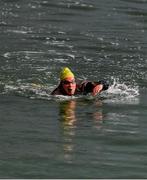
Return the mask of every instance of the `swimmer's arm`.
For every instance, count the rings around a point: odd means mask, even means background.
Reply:
[[[90,81],[82,85],[84,85],[84,94],[92,93],[93,97],[94,96],[101,92],[102,91],[107,90],[109,87],[109,85],[106,81],[103,80],[96,82],[90,82]]]

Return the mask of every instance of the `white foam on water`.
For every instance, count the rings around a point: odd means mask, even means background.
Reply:
[[[20,34],[27,34],[28,32],[27,31],[19,30],[7,30],[7,32],[15,33]]]
[[[49,88],[45,86],[37,84],[29,83],[23,83],[25,84],[21,83],[23,84],[12,85],[14,84],[10,85],[5,85],[4,92],[4,94],[14,94],[20,96],[28,97],[32,99],[43,99],[50,100],[51,98],[51,96],[49,92]]]
[[[3,57],[8,58],[10,58],[14,56],[27,55],[32,55],[36,54],[36,55],[40,54],[44,54],[44,52],[42,51],[14,51],[12,52],[7,52],[3,54]]]
[[[119,79],[113,79],[113,81],[112,85],[110,85],[109,89],[107,91],[103,92],[104,97],[106,98],[105,102],[121,103],[134,104],[134,103],[137,104],[139,103],[139,86],[135,85],[128,85],[124,83],[120,83]]]

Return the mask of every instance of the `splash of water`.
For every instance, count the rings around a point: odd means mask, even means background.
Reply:
[[[114,77],[112,85],[110,85],[109,89],[105,92],[103,93],[104,97],[106,97],[106,102],[124,103],[130,104],[131,103],[137,103],[138,105],[139,101],[139,86],[135,85],[128,85],[124,83],[120,83],[119,79],[115,79]]]

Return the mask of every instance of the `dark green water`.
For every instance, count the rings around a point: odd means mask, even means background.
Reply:
[[[64,178],[135,178],[147,178],[146,168],[147,164],[147,134],[146,130],[147,126],[146,119],[147,121],[147,54],[146,50],[147,44],[147,0],[107,0],[103,1],[89,0],[49,0],[32,0],[18,1],[2,0],[0,4],[0,108],[0,142],[1,146],[0,155],[0,178]],[[90,96],[69,98],[60,96],[58,97],[53,97],[49,95],[51,91],[58,83],[60,69],[64,66],[69,66],[73,71],[77,78],[83,79],[96,80],[105,79],[110,82],[110,89],[94,99]]]

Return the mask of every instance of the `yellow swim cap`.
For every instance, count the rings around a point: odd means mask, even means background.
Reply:
[[[65,67],[61,70],[60,75],[60,80],[63,80],[70,77],[74,78],[74,75],[68,67]]]

